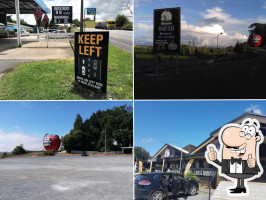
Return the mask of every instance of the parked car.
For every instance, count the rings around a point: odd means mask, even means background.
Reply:
[[[168,189],[168,195],[170,196],[174,195],[187,194],[192,196],[196,194],[198,194],[197,193],[199,189],[199,185],[196,181],[188,179],[187,179],[183,176],[179,174],[173,173],[167,173],[157,172],[159,173],[153,172],[155,173],[148,173],[136,174],[135,177],[135,184],[134,182],[135,190],[135,199],[157,200],[162,200],[166,196],[166,192],[163,188],[161,181],[162,177],[167,178],[165,179],[169,182]]]
[[[63,38],[61,39],[68,38],[65,34],[67,33],[66,30],[58,30],[51,32],[51,34],[47,37],[50,39],[58,39]]]

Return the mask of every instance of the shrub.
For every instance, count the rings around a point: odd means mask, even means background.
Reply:
[[[27,152],[23,147],[22,143],[20,146],[16,146],[12,152],[13,155],[17,155],[26,154]]]
[[[198,182],[201,180],[192,172],[189,172],[185,174],[185,177],[189,179],[194,180]]]
[[[56,150],[46,150],[48,151],[44,151],[43,150],[42,155],[47,156],[54,156],[56,154]]]
[[[5,151],[1,156],[1,158],[3,158],[7,157],[7,153]]]
[[[133,28],[133,23],[131,22],[126,23],[123,27],[124,28]]]

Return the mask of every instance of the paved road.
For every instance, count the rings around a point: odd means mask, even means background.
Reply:
[[[133,31],[114,30],[113,30],[111,30],[109,31],[110,37],[109,39],[111,44],[131,53],[133,53]],[[106,30],[98,29],[86,28],[86,31],[108,31]]]
[[[17,158],[0,159],[0,200],[13,200],[17,199],[24,200],[28,199],[37,200],[53,199],[54,200],[72,200],[76,199],[81,200],[111,200],[133,200],[133,190],[132,192],[133,183],[132,156],[126,157],[121,156],[115,157],[82,157],[78,155],[72,156],[59,155],[52,157]]]

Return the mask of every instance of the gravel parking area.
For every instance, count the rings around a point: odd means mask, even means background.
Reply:
[[[75,199],[81,200],[85,199],[102,200],[112,199],[119,200],[133,200],[133,181],[132,156],[120,156],[92,157],[90,156],[84,157],[77,155],[55,155],[57,156],[46,157],[14,158],[0,159],[0,200],[11,200],[15,199],[26,200],[30,199],[34,200],[45,199],[61,200],[68,199],[74,200]]]

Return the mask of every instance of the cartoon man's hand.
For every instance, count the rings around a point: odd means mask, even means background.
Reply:
[[[208,148],[210,149],[210,153],[209,151],[208,156],[211,161],[215,161],[217,159],[217,155],[216,151],[214,151],[213,147]]]
[[[252,159],[252,154],[250,154],[249,153],[247,162],[248,164],[249,169],[250,168],[254,168],[256,163],[256,160],[254,159]]]

